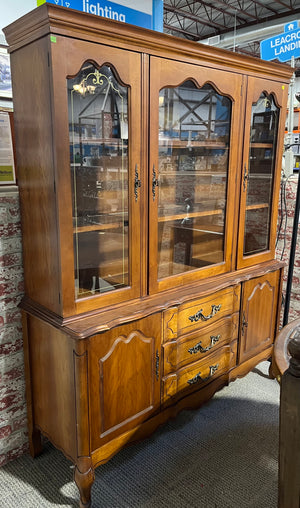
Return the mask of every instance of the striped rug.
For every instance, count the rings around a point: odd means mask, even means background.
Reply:
[[[277,382],[268,378],[269,362],[263,362],[244,378],[236,381],[216,394],[213,399],[197,411],[185,411],[157,431],[148,439],[128,447],[120,452],[106,464],[96,469],[96,479],[92,489],[93,508],[277,508],[279,386]],[[78,491],[72,480],[72,468],[63,454],[47,443],[42,455],[34,460],[26,455],[0,468],[0,508],[18,508],[78,507]]]

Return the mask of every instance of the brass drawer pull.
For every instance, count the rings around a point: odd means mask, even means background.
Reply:
[[[195,315],[189,316],[189,320],[192,322],[196,322],[200,320],[204,321],[208,321],[210,319],[214,316],[215,316],[217,312],[219,312],[221,308],[221,304],[219,305],[212,305],[211,308],[211,314],[210,314],[207,316],[204,315],[201,308]]]
[[[201,341],[198,343],[187,351],[191,354],[195,354],[199,352],[202,353],[204,353],[208,351],[220,340],[221,336],[221,335],[218,334],[217,336],[210,336],[211,341],[210,345],[205,348],[202,347],[202,343]]]
[[[201,376],[201,372],[200,372],[193,378],[187,381],[188,384],[192,385],[201,381],[204,382],[205,382],[211,378],[219,368],[219,364],[214,365],[209,367],[210,371],[207,377],[206,378],[202,378]]]

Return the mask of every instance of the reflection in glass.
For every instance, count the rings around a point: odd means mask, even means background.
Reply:
[[[257,102],[252,105],[250,144],[249,152],[248,173],[246,167],[244,175],[247,181],[246,217],[245,222],[244,255],[248,255],[261,252],[269,248],[270,219],[275,163],[277,134],[279,110],[275,104],[273,96],[269,96],[263,93]],[[245,179],[244,184],[246,189]]]
[[[76,77],[67,79],[68,93],[70,149],[70,161],[73,197],[73,218],[76,298],[81,298],[117,289],[128,285],[128,107],[128,89],[119,83],[112,68],[107,65],[97,69],[92,63],[86,62]]]
[[[224,243],[226,200],[229,152],[229,144],[231,113],[231,100],[221,95],[208,83],[200,89],[190,80],[175,88],[165,88],[160,91],[159,98],[159,150],[158,257],[158,279],[214,264],[224,262]]]

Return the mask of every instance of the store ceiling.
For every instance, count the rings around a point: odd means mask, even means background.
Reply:
[[[201,1],[183,0],[164,0],[164,32],[196,41],[201,41],[213,38],[208,43],[243,53],[259,56],[260,41],[273,35],[264,35],[264,28],[287,23],[300,17],[300,0],[205,0]],[[242,39],[236,36],[243,32],[248,33],[248,38],[244,35]],[[227,39],[227,45],[222,44],[223,39]],[[276,33],[282,33],[282,29]]]

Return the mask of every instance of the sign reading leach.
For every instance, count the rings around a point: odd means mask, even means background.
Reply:
[[[69,8],[111,19],[155,30],[162,31],[163,7],[163,0],[145,0],[138,2],[138,6],[139,10],[136,9],[137,2],[133,0],[118,0],[118,2],[114,0],[110,1],[106,0],[47,0],[47,2]],[[38,6],[46,2],[46,0],[37,0],[37,4]],[[157,17],[157,11],[162,15]],[[158,20],[161,18],[161,22]]]
[[[293,55],[296,58],[300,57],[300,30],[299,23],[296,21],[286,24],[284,28],[284,33],[272,37],[261,42],[260,46],[261,58],[265,60],[272,60],[277,59],[282,62],[290,61]]]

